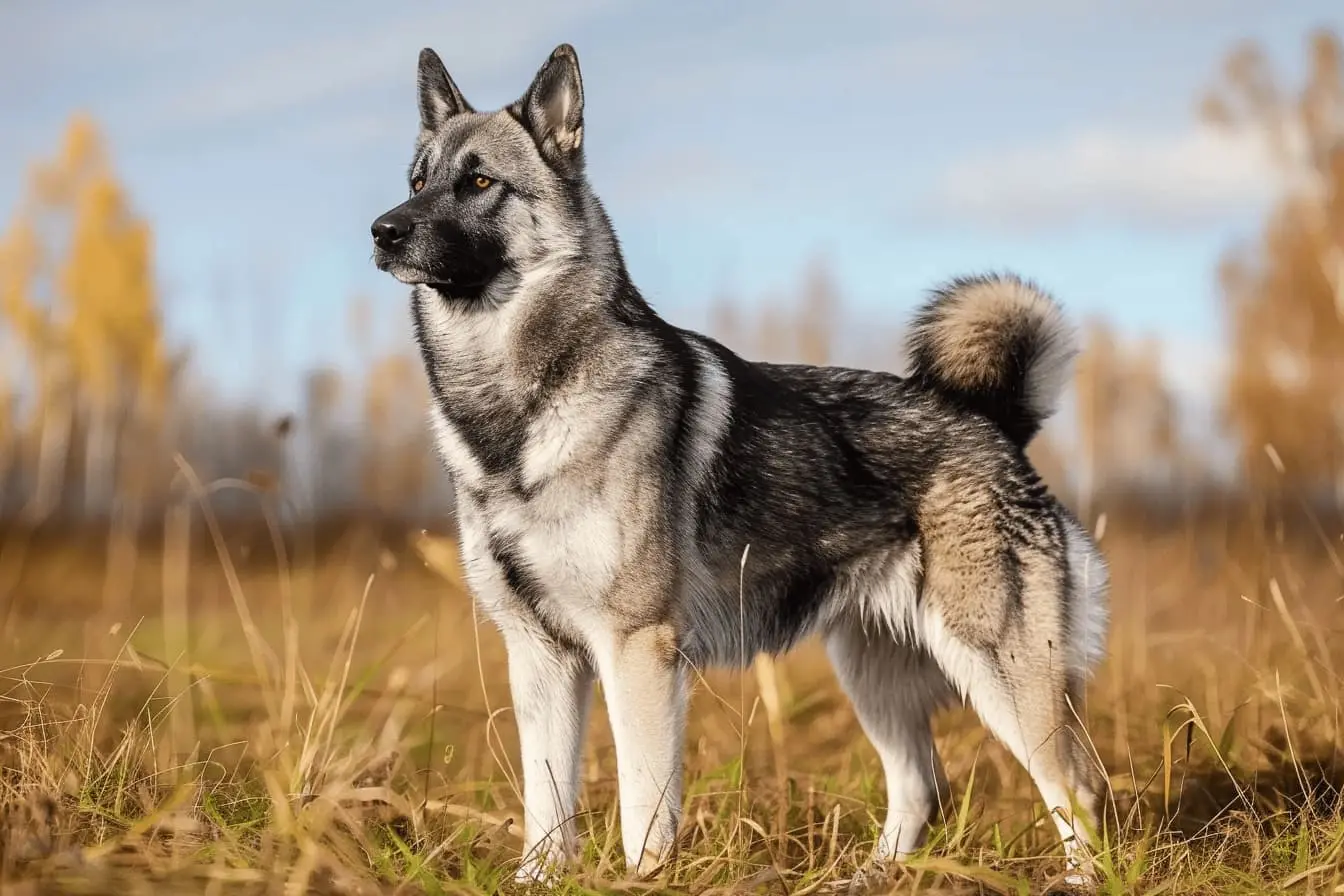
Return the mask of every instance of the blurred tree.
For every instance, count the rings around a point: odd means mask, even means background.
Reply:
[[[305,381],[303,418],[306,432],[308,463],[307,477],[310,484],[310,506],[315,513],[321,511],[323,504],[331,501],[330,484],[339,478],[335,469],[338,459],[334,456],[335,438],[337,434],[336,419],[342,392],[342,380],[338,371],[328,368],[311,371]]]
[[[1260,138],[1282,175],[1283,194],[1267,220],[1257,246],[1233,251],[1220,267],[1220,281],[1230,322],[1232,367],[1225,392],[1224,415],[1239,437],[1243,467],[1253,486],[1264,487],[1276,482],[1304,493],[1330,487],[1344,501],[1344,307],[1344,76],[1340,38],[1325,29],[1312,35],[1307,79],[1295,96],[1282,91],[1259,48],[1246,44],[1229,55],[1218,86],[1204,102],[1203,113],[1209,120],[1232,131]]]
[[[424,423],[424,410],[429,400],[426,382],[418,359],[402,353],[392,353],[373,364],[366,386],[364,412],[365,434],[363,474],[364,500],[366,505],[387,512],[410,509],[425,492],[429,459],[432,455]]]
[[[721,289],[710,300],[708,312],[708,334],[732,350],[740,353],[753,351],[750,329],[744,319],[742,304],[734,295]]]
[[[841,303],[838,288],[830,265],[823,258],[812,261],[805,275],[802,287],[800,317],[797,335],[796,358],[804,363],[819,365],[827,364],[831,359],[837,319]]]
[[[68,366],[60,349],[58,332],[49,309],[38,297],[46,262],[32,222],[20,215],[0,241],[0,306],[10,341],[19,344],[29,363],[30,381],[16,383],[10,388],[28,388],[30,395],[28,419],[15,421],[14,452],[20,469],[19,486],[30,495],[23,512],[30,520],[45,517],[55,506],[65,469],[71,420],[69,399],[70,389]],[[31,468],[31,481],[23,482],[24,467]]]
[[[56,158],[35,166],[15,220],[0,243],[0,310],[29,361],[33,398],[30,419],[20,423],[21,434],[35,446],[36,473],[30,512],[40,518],[55,508],[61,490],[74,477],[84,482],[86,512],[108,511],[115,491],[120,437],[135,428],[154,428],[161,418],[172,364],[165,354],[153,273],[151,228],[131,212],[126,196],[113,174],[97,130],[88,118],[77,115],[70,123]],[[77,473],[68,469],[73,438],[82,435],[83,469]]]
[[[1084,514],[1090,513],[1090,502],[1100,493],[1110,489],[1128,490],[1172,483],[1189,473],[1189,455],[1181,441],[1176,424],[1175,402],[1162,374],[1161,345],[1151,338],[1125,344],[1105,322],[1090,321],[1076,366],[1075,383],[1078,434],[1082,458],[1080,490],[1085,503]]]
[[[831,363],[838,318],[842,303],[830,265],[826,259],[820,257],[810,262],[795,296],[786,298],[771,294],[763,300],[752,324],[743,317],[741,303],[723,292],[709,303],[709,333],[734,350],[752,359],[822,364]]]

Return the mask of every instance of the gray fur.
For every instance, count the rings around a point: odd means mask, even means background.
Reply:
[[[874,371],[746,361],[706,336],[674,327],[654,313],[630,280],[614,231],[584,172],[582,81],[574,49],[558,47],[518,103],[492,113],[473,111],[430,50],[421,57],[421,125],[410,173],[411,197],[374,223],[376,263],[412,288],[413,319],[432,392],[431,425],[457,493],[464,570],[477,601],[504,633],[522,745],[527,854],[519,876],[537,875],[574,856],[578,758],[593,678],[604,682],[617,749],[623,838],[629,867],[648,873],[672,854],[679,817],[684,716],[690,666],[747,664],[757,652],[782,653],[813,634],[822,636],[886,769],[890,810],[875,855],[900,858],[916,847],[945,783],[928,728],[928,715],[951,695],[966,699],[1031,772],[1077,859],[1071,800],[1095,819],[1102,786],[1081,744],[1075,710],[1088,669],[1101,655],[1106,623],[1105,565],[1087,533],[1046,490],[1023,451],[1057,400],[1075,347],[1056,304],[1036,288],[1010,276],[958,281],[935,293],[916,320],[911,378]]]

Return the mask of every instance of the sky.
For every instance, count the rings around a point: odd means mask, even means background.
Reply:
[[[938,280],[983,270],[1015,270],[1051,290],[1077,320],[1101,314],[1127,334],[1157,334],[1167,347],[1167,374],[1180,393],[1197,398],[1214,388],[1223,338],[1214,270],[1224,251],[1254,237],[1273,194],[1274,173],[1258,144],[1201,126],[1196,109],[1230,48],[1245,39],[1260,43],[1286,81],[1299,79],[1311,28],[1344,26],[1338,0],[886,0],[748,0],[663,3],[605,0],[322,2],[13,0],[0,6],[0,214],[9,219],[21,195],[27,164],[54,152],[71,113],[88,111],[100,126],[136,209],[153,224],[169,332],[226,393],[295,401],[302,371],[320,362],[353,369],[359,362],[347,310],[352,295],[366,296],[372,322],[360,325],[385,349],[410,342],[406,291],[370,264],[369,223],[405,198],[405,171],[417,125],[415,74],[418,49],[433,46],[476,108],[497,108],[519,97],[556,43],[575,45],[584,75],[588,174],[616,224],[634,278],[654,306],[679,325],[701,326],[711,298],[726,293],[757,309],[793,287],[812,260],[825,256],[844,298],[849,330],[901,321]]]

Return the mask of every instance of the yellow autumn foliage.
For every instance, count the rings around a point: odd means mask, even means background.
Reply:
[[[172,394],[175,367],[166,345],[155,278],[153,230],[134,210],[93,120],[75,115],[53,155],[33,166],[15,216],[0,237],[0,485],[18,480],[41,516],[74,484],[83,485],[86,509],[107,504],[117,490],[163,488],[175,473],[170,454],[192,438],[216,453],[215,474],[234,475],[258,465],[285,469],[287,443],[310,458],[304,470],[314,503],[354,490],[366,505],[394,512],[426,500],[434,466],[423,422],[425,385],[418,361],[403,342],[389,354],[355,351],[358,382],[345,389],[333,372],[312,374],[297,436],[220,438],[229,425],[213,418],[220,408],[193,409]],[[1234,249],[1218,273],[1228,331],[1229,374],[1219,386],[1226,423],[1251,487],[1344,493],[1344,71],[1344,51],[1338,35],[1324,29],[1312,36],[1304,83],[1290,91],[1277,81],[1260,51],[1248,45],[1230,54],[1203,112],[1210,121],[1259,138],[1280,167],[1285,188],[1253,245]],[[1100,324],[1089,330],[1075,379],[1075,431],[1046,433],[1037,449],[1083,477],[1083,491],[1150,486],[1199,488],[1209,482],[1207,445],[1184,445],[1180,410],[1164,378],[1156,343],[1128,342]],[[770,301],[749,321],[743,306],[719,300],[712,307],[712,332],[752,358],[834,363],[842,302],[826,265],[815,264],[787,300]],[[358,300],[349,308],[352,338],[367,348],[373,307]],[[865,366],[901,367],[899,334],[893,332],[882,357],[864,358]],[[359,419],[353,433],[340,431],[339,411],[347,401]],[[0,491],[0,514],[13,507]]]
[[[1228,57],[1217,91],[1205,101],[1205,116],[1224,127],[1258,136],[1279,166],[1286,190],[1266,222],[1257,244],[1228,258],[1219,274],[1230,325],[1230,373],[1224,388],[1226,415],[1239,439],[1244,470],[1256,488],[1286,486],[1295,491],[1329,489],[1344,498],[1344,101],[1344,51],[1339,36],[1323,28],[1311,37],[1306,79],[1297,92],[1286,91],[1273,75],[1263,54],[1255,46],[1243,46]]]
[[[100,441],[99,450],[111,457],[116,453],[118,433],[133,421],[141,428],[158,418],[164,407],[169,372],[154,277],[152,232],[148,224],[135,214],[111,166],[100,135],[89,117],[72,118],[56,155],[33,166],[14,220],[0,239],[0,324],[4,329],[4,342],[23,357],[6,386],[6,428],[12,445],[39,469],[38,479],[49,482],[67,477],[70,460],[82,450],[71,438],[83,432]],[[18,394],[32,395],[24,419],[13,420]]]

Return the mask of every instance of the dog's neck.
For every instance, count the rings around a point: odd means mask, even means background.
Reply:
[[[577,323],[612,313],[627,317],[633,312],[641,316],[652,313],[633,284],[617,236],[602,204],[585,181],[572,190],[573,216],[562,229],[565,234],[534,259],[518,266],[500,281],[498,292],[492,295],[501,309],[513,304],[521,319],[542,314],[554,324],[568,318]]]
[[[608,264],[594,265],[584,256],[550,256],[511,275],[507,291],[489,292],[480,301],[467,304],[447,300],[430,288],[418,287],[413,297],[417,335],[434,366],[432,374],[444,389],[488,389],[501,398],[511,395],[521,398],[539,388],[559,387],[572,373],[564,359],[588,352],[614,335],[617,318],[628,317],[633,295],[640,314],[649,313],[631,284],[618,256],[608,256]]]
[[[573,191],[572,220],[551,231],[548,250],[513,266],[475,302],[463,304],[443,300],[431,290],[418,289],[414,300],[417,332],[440,399],[487,403],[520,411],[543,395],[604,388],[603,384],[641,373],[623,368],[637,363],[621,345],[629,346],[630,322],[653,322],[656,316],[631,281],[615,232],[599,200],[584,182]]]
[[[615,263],[594,267],[586,259],[555,256],[521,271],[513,290],[499,301],[467,311],[443,301],[433,290],[418,287],[414,300],[416,328],[433,394],[435,423],[444,460],[463,486],[483,488],[493,483],[531,486],[554,474],[559,461],[535,450],[537,438],[554,447],[587,438],[589,421],[603,419],[599,409],[628,398],[633,384],[650,381],[650,352],[645,351],[632,320],[650,320],[652,313],[632,285],[616,254]]]

